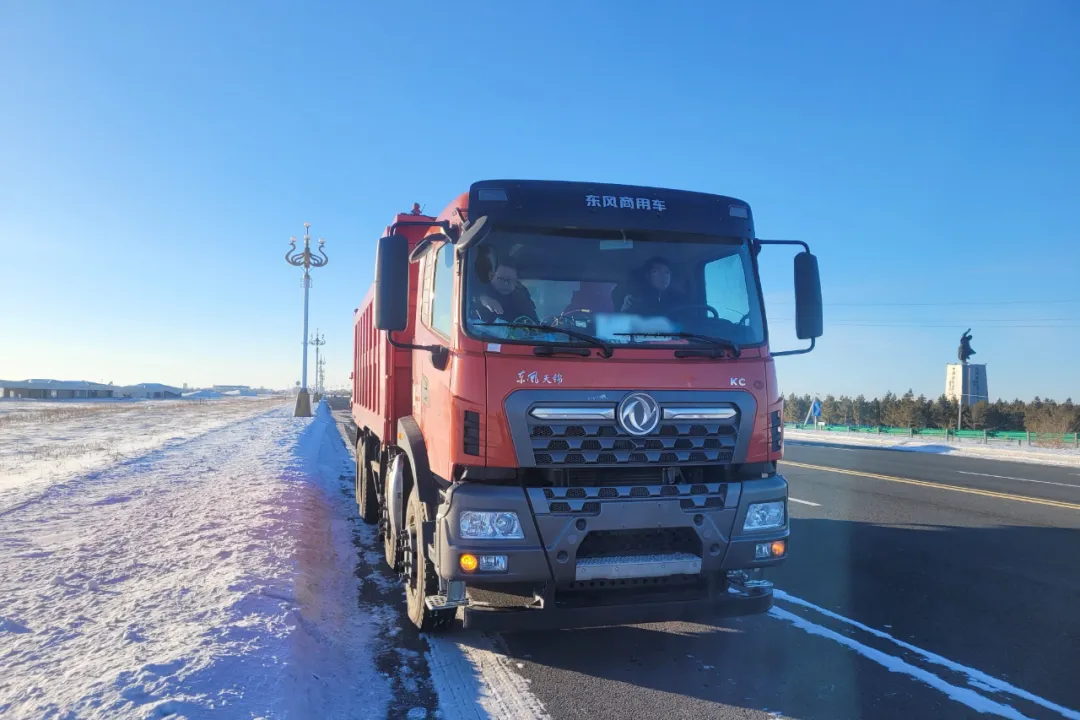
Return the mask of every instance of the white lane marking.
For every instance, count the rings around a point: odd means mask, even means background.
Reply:
[[[510,668],[511,660],[496,650],[490,638],[481,634],[463,633],[458,643],[446,637],[424,635],[430,647],[427,656],[432,682],[439,699],[440,716],[449,720],[477,720],[491,718],[508,718],[512,720],[551,720],[543,705],[529,690],[528,682]]]
[[[789,502],[792,502],[809,506],[816,507],[821,507],[821,505],[813,502],[792,497],[788,497]]]
[[[1004,692],[1039,705],[1072,720],[1080,720],[1080,712],[1057,704],[975,669],[950,660],[937,654],[920,648],[897,638],[889,634],[838,614],[778,589],[774,589],[774,598],[794,604],[817,612],[828,617],[869,633],[875,637],[889,641],[920,656],[929,662],[939,665],[968,676],[970,682],[984,688],[989,688],[996,692]]]
[[[830,639],[853,650],[893,672],[904,673],[940,691],[950,698],[967,706],[981,713],[991,713],[1015,720],[1028,720],[1026,716],[1011,707],[991,700],[969,688],[955,686],[928,671],[909,664],[901,659],[870,647],[834,631],[811,622],[797,615],[774,606],[769,612],[771,616],[788,622],[811,634]]]
[[[961,474],[1011,480],[1050,485],[1067,487],[1080,488],[1080,485],[1069,483],[1060,483],[1056,482],[1039,480],[997,475],[964,471],[955,471]]]
[[[835,631],[815,624],[795,614],[779,608],[771,608],[769,614],[794,625],[812,635],[816,635],[833,640],[886,668],[893,673],[902,673],[928,684],[932,689],[940,691],[978,712],[991,712],[995,715],[1016,720],[1024,720],[1028,717],[1023,715],[1014,708],[993,701],[969,688],[960,688],[941,679],[929,671],[905,662],[900,658],[863,645],[863,643],[841,635]]]

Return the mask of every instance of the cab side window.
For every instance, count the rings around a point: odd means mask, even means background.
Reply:
[[[434,276],[432,284],[431,307],[431,328],[448,338],[451,336],[453,317],[453,286],[455,257],[453,244],[444,242],[439,248],[434,258]]]

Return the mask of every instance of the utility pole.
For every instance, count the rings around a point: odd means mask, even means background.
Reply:
[[[311,417],[311,406],[307,383],[307,353],[308,335],[309,291],[311,286],[310,269],[325,266],[328,262],[328,258],[324,250],[325,240],[319,237],[317,255],[311,252],[309,231],[310,223],[304,223],[305,231],[304,238],[304,248],[301,252],[296,250],[296,237],[290,238],[290,249],[286,252],[285,259],[291,265],[304,268],[303,281],[304,297],[303,344],[303,353],[301,387],[297,395],[294,416],[299,417]]]
[[[309,344],[315,347],[315,401],[318,402],[321,397],[322,392],[319,373],[320,367],[319,348],[326,344],[324,336],[317,329],[315,334],[309,339]]]

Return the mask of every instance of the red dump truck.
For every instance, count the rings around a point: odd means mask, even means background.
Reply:
[[[409,618],[424,631],[451,626],[460,608],[464,627],[498,631],[591,626],[761,613],[772,607],[772,590],[762,571],[785,560],[788,549],[787,481],[776,471],[783,448],[783,410],[772,358],[811,350],[823,330],[818,263],[804,242],[758,240],[749,204],[732,197],[648,187],[570,182],[500,180],[477,182],[435,218],[414,212],[398,214],[378,242],[375,282],[356,313],[352,411],[357,431],[356,497],[363,521],[379,526],[388,565],[404,577]],[[802,246],[795,256],[796,333],[809,347],[771,353],[758,269],[759,252],[770,243]]]

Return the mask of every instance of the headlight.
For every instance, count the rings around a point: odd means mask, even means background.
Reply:
[[[743,531],[771,529],[783,527],[785,520],[785,505],[784,501],[771,502],[751,504],[747,510]]]
[[[463,511],[459,517],[459,528],[461,537],[471,539],[524,539],[522,528],[515,512],[503,511]]]

